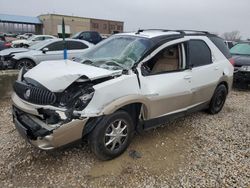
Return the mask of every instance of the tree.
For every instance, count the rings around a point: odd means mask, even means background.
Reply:
[[[235,30],[236,31],[229,32],[225,32],[222,36],[225,40],[232,41],[240,41],[241,39],[241,37],[240,32]]]

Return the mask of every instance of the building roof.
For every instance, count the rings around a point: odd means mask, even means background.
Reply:
[[[5,22],[20,23],[35,24],[42,24],[42,23],[38,17],[23,16],[17,15],[16,15],[0,14],[0,22]]]

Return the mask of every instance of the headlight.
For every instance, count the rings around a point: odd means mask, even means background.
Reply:
[[[94,92],[93,92],[89,94],[85,94],[79,97],[80,98],[76,101],[75,105],[75,109],[78,111],[82,110],[88,105],[94,94]]]
[[[66,107],[67,109],[71,109],[79,111],[83,110],[88,104],[92,98],[94,94],[94,89],[90,86],[87,85],[82,87],[80,86],[78,87],[73,85],[72,87],[62,93],[60,99],[59,105],[62,107]]]
[[[250,66],[243,66],[238,70],[241,71],[245,71],[250,72]]]

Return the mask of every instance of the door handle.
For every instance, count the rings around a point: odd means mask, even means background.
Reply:
[[[188,75],[184,76],[184,79],[191,79],[193,77],[191,75]]]

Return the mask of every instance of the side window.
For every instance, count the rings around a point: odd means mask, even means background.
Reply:
[[[209,48],[205,42],[201,40],[193,40],[189,41],[189,64],[194,67],[197,67],[210,64],[212,63],[212,57],[211,52]]]
[[[216,36],[212,36],[208,38],[210,38],[210,39],[222,53],[223,53],[225,57],[229,59],[230,58],[233,56],[231,55],[229,50],[223,40],[223,39],[220,38]]]
[[[67,49],[70,50],[84,49],[88,48],[88,46],[81,42],[73,41],[67,41]]]
[[[33,40],[35,41],[40,41],[44,40],[44,37],[38,37]]]
[[[47,36],[43,38],[45,39],[44,40],[52,39],[52,37]]]
[[[182,49],[182,44],[178,44],[167,47],[159,52],[143,66],[143,71],[145,76],[145,71],[147,72],[146,75],[151,74],[158,74],[163,73],[176,71],[184,69],[183,63],[182,58],[183,60]]]
[[[49,50],[50,51],[62,51],[64,48],[63,41],[57,41],[59,42],[55,42],[53,43],[48,45],[47,47]]]
[[[82,39],[86,39],[86,40],[91,38],[91,34],[86,32],[87,33],[82,33],[80,37]]]

